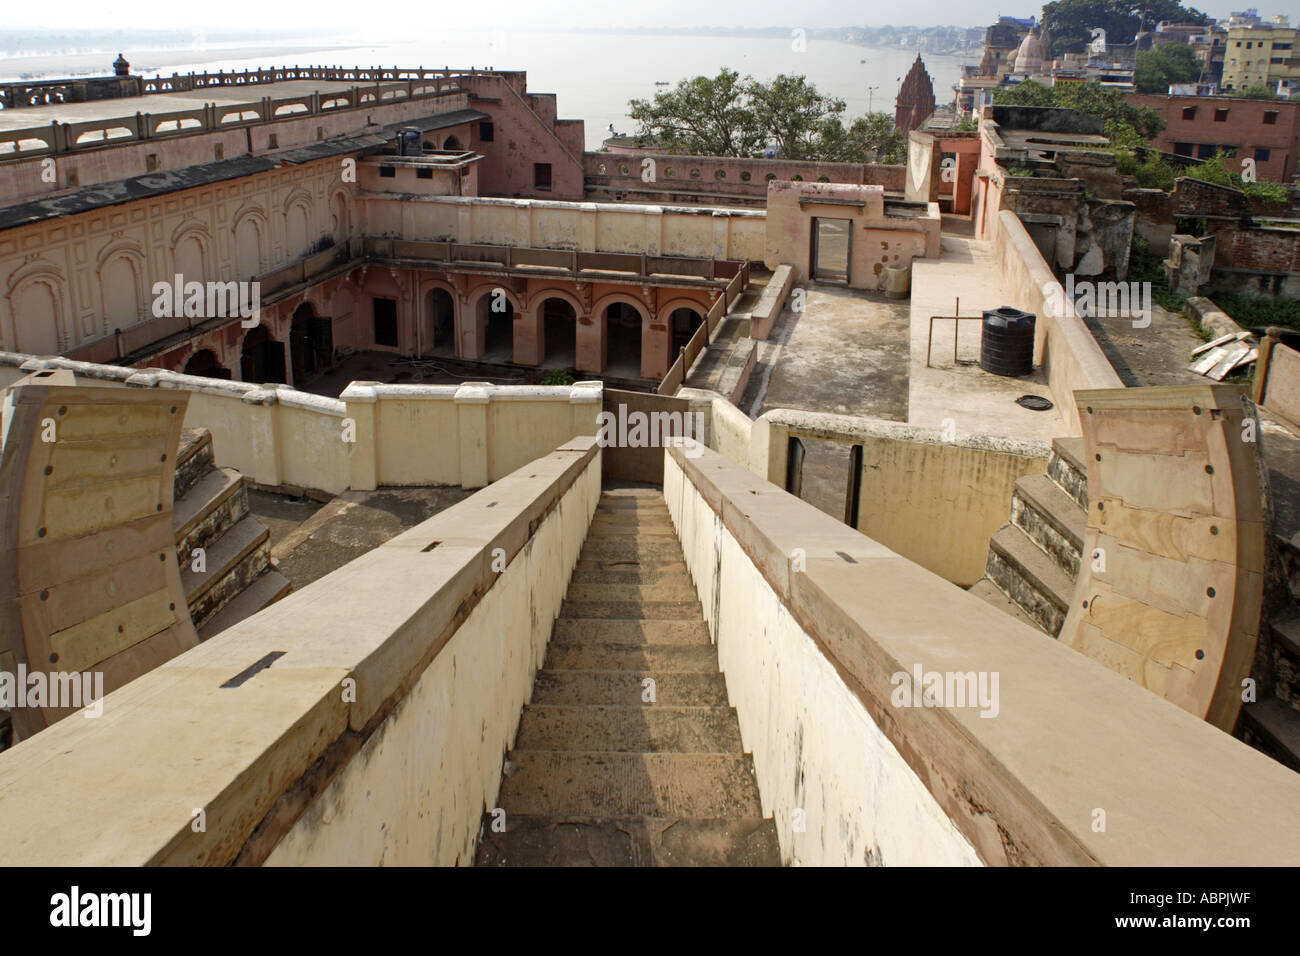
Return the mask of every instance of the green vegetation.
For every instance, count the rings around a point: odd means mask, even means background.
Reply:
[[[1100,83],[1093,81],[1082,83],[1063,83],[1048,87],[1033,81],[1026,81],[1012,87],[996,90],[995,104],[1066,108],[1100,118],[1103,122],[1103,133],[1114,146],[1141,146],[1153,139],[1164,129],[1164,123],[1154,109],[1132,105],[1118,90],[1103,87]]]
[[[667,152],[717,156],[757,157],[770,147],[783,159],[818,161],[904,163],[907,150],[906,137],[895,128],[889,114],[874,112],[844,123],[845,101],[824,95],[802,75],[779,75],[766,84],[724,67],[716,77],[701,76],[680,81],[675,88],[655,94],[654,100],[634,99],[629,103],[629,115],[639,123],[637,135],[642,142],[655,143]]]
[[[1213,295],[1212,299],[1217,306],[1230,316],[1243,328],[1262,328],[1272,325],[1277,325],[1300,329],[1300,300],[1281,298],[1276,300],[1272,299],[1241,295]]]
[[[1280,98],[1275,91],[1268,87],[1263,85],[1251,85],[1238,90],[1233,90],[1225,91],[1224,95],[1242,98],[1263,99],[1275,100]]]
[[[1131,43],[1140,27],[1150,29],[1162,21],[1201,24],[1208,23],[1208,17],[1196,9],[1183,7],[1177,0],[1055,0],[1042,7],[1042,27],[1051,38],[1050,54],[1055,57],[1067,52],[1083,52],[1094,38],[1093,29],[1102,29],[1109,44]]]
[[[1289,201],[1289,192],[1283,184],[1270,182],[1244,182],[1239,174],[1227,169],[1222,156],[1215,156],[1189,171],[1190,175],[1199,180],[1217,185],[1234,187],[1242,190],[1253,203],[1259,205],[1286,205]]]
[[[1182,313],[1187,299],[1172,292],[1161,264],[1161,257],[1152,251],[1146,239],[1135,233],[1131,245],[1128,278],[1129,282],[1151,282],[1152,298],[1162,307],[1171,312]]]
[[[1150,50],[1141,51],[1137,54],[1134,80],[1137,92],[1166,94],[1169,86],[1176,83],[1193,83],[1198,81],[1202,72],[1202,65],[1189,45],[1182,43],[1164,43]]]
[[[1171,191],[1174,187],[1175,179],[1183,173],[1180,169],[1167,162],[1157,153],[1148,151],[1145,160],[1140,160],[1135,152],[1125,149],[1115,149],[1114,153],[1118,171],[1123,175],[1132,175],[1142,188],[1150,188]]]
[[[571,386],[576,380],[574,376],[570,370],[562,369],[553,369],[544,373],[540,380],[540,384],[546,386]]]

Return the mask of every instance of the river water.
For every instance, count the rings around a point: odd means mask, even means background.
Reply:
[[[916,56],[914,49],[874,48],[821,39],[728,37],[634,35],[486,31],[439,33],[404,42],[359,42],[354,38],[269,43],[254,52],[248,42],[229,49],[215,48],[124,51],[135,72],[149,74],[289,65],[481,67],[527,71],[529,91],[557,93],[560,117],[586,120],[587,148],[597,149],[612,124],[621,133],[635,132],[635,124],[625,115],[629,99],[653,97],[657,81],[672,83],[701,74],[714,75],[725,66],[764,81],[780,73],[802,73],[823,92],[845,100],[850,119],[870,109],[892,113],[899,84]],[[115,52],[0,60],[0,76],[15,77],[24,71],[54,76],[91,69],[106,73]],[[949,102],[964,59],[956,55],[926,54],[923,58],[933,80],[938,103]]]

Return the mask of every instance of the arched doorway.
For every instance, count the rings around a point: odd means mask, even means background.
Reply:
[[[456,136],[452,135],[447,137],[443,144],[443,150],[458,151],[462,149],[459,141]]]
[[[435,287],[429,290],[425,298],[425,320],[422,330],[421,348],[427,354],[455,356],[455,305],[453,297],[447,290]]]
[[[541,317],[544,352],[541,363],[544,367],[561,368],[573,368],[576,361],[577,314],[572,304],[560,297],[550,297],[541,304]]]
[[[606,334],[606,356],[605,373],[613,377],[641,378],[642,316],[635,307],[625,302],[614,302],[607,307],[605,312]]]
[[[484,348],[481,360],[485,362],[501,364],[513,362],[514,306],[503,290],[495,289],[480,298],[478,307],[481,319],[484,323]]]
[[[671,338],[669,362],[674,361],[679,353],[687,344],[704,321],[703,317],[699,311],[688,307],[676,308],[671,314],[670,321]]]
[[[230,370],[221,365],[215,352],[210,349],[201,349],[193,354],[187,361],[183,369],[183,374],[229,380],[233,377]]]
[[[317,316],[312,305],[304,302],[295,309],[291,321],[290,343],[295,386],[300,386],[311,377],[329,368],[333,362],[333,346],[332,323],[330,318]]]
[[[281,384],[286,382],[285,369],[284,345],[272,338],[265,326],[259,325],[251,330],[245,335],[241,351],[241,377],[243,381],[260,384],[266,383]]]

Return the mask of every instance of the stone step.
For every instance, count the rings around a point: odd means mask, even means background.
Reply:
[[[642,556],[623,557],[613,556],[580,556],[575,568],[575,572],[605,572],[662,574],[673,573],[688,574],[682,554],[666,557]]]
[[[635,646],[650,645],[685,645],[700,644],[713,646],[705,623],[700,618],[676,620],[607,620],[577,619],[560,616],[556,621],[553,636],[554,642],[593,645],[609,644]]]
[[[1086,512],[1088,507],[1086,451],[1083,439],[1076,437],[1054,439],[1048,465],[1048,476]]]
[[[683,564],[679,569],[667,565],[653,566],[644,568],[634,565],[617,565],[607,569],[576,566],[569,588],[588,585],[659,587],[695,587]]]
[[[661,673],[718,673],[717,650],[710,644],[665,645],[569,644],[551,640],[544,666],[550,670],[574,669],[579,670],[628,670]]]
[[[197,627],[245,588],[268,567],[270,556],[270,535],[268,529],[250,514],[229,528],[205,548],[205,569],[201,573],[193,570],[193,560],[181,566],[181,580],[193,622]]]
[[[676,528],[669,521],[657,522],[604,522],[597,519],[590,524],[587,531],[588,541],[593,537],[616,538],[651,536],[658,538],[677,538]]]
[[[185,428],[182,432],[175,462],[174,477],[174,500],[181,499],[214,465],[213,449],[211,433],[205,428]]]
[[[969,588],[969,592],[981,598],[992,605],[1023,622],[1040,629],[1038,623],[1017,604],[1001,590],[997,586],[993,581],[986,577],[981,579]]]
[[[485,815],[476,864],[485,866],[780,866],[780,852],[774,820],[752,817],[734,819],[662,817],[619,818],[507,814],[505,833],[492,832],[492,815]]]
[[[525,707],[515,746],[516,750],[658,753],[741,753],[743,749],[736,714],[727,706],[672,706],[665,704],[650,706],[583,706],[534,703]]]
[[[991,538],[986,575],[1050,635],[1057,636],[1064,621],[1073,586],[1067,574],[1018,527],[1007,523]]]
[[[612,540],[623,541],[645,539],[652,539],[652,543],[661,543],[666,540],[677,541],[677,530],[668,522],[658,524],[642,522],[619,524],[611,524],[594,521],[588,528],[587,541],[598,540]]]
[[[728,701],[725,680],[718,671],[711,674],[673,672],[653,673],[641,671],[564,669],[539,671],[534,685],[532,703],[539,704],[641,706],[650,709],[660,705],[710,707],[727,707]],[[651,689],[654,694],[654,704],[644,700]]]
[[[697,598],[683,601],[573,601],[566,599],[562,605],[560,616],[566,618],[612,620],[672,620],[699,621],[702,616],[702,610]]]
[[[642,488],[630,487],[628,488],[611,488],[603,489],[599,500],[601,503],[631,500],[636,501],[649,501],[663,503],[664,499],[662,490],[655,488]]]
[[[673,527],[671,516],[665,505],[652,508],[640,507],[634,510],[625,508],[611,509],[598,508],[592,519],[593,526],[604,525],[615,527],[635,527],[645,525]]]
[[[749,758],[741,754],[634,754],[515,750],[510,752],[498,802],[507,814],[543,815],[644,816],[727,818],[762,817],[759,794]]]
[[[1039,547],[1053,558],[1072,580],[1077,579],[1086,527],[1086,514],[1074,499],[1047,476],[1033,475],[1017,479],[1012,502],[1011,521],[1028,535]]]
[[[673,583],[648,585],[627,583],[588,583],[578,580],[572,580],[566,593],[566,599],[576,602],[616,602],[635,601],[639,603],[648,602],[698,602],[697,592],[687,576],[683,575]]]
[[[273,567],[268,569],[197,629],[200,641],[205,641],[249,617],[288,594],[293,589],[290,580]]]
[[[1293,657],[1300,657],[1300,610],[1292,606],[1283,609],[1272,618],[1269,623],[1275,644],[1280,645],[1283,650]]]
[[[176,533],[178,562],[183,566],[187,565],[193,548],[205,547],[226,529],[232,526],[248,514],[248,498],[245,481],[238,471],[227,468],[216,468],[206,473],[173,507],[173,523]]]
[[[1247,742],[1283,763],[1295,771],[1300,772],[1300,711],[1275,697],[1265,700],[1244,705],[1239,725],[1243,731]]]
[[[673,560],[682,560],[682,551],[679,541],[674,537],[623,539],[589,539],[584,543],[579,559],[596,560],[642,561],[646,559],[662,561]]]

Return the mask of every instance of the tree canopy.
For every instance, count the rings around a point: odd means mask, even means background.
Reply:
[[[996,90],[995,97],[996,104],[1067,108],[1098,117],[1103,120],[1103,131],[1113,146],[1142,146],[1157,136],[1165,125],[1156,111],[1148,107],[1140,107],[1131,103],[1117,90],[1104,87],[1095,81],[1085,82],[1058,83],[1050,87],[1031,81],[1026,81],[1012,87]]]
[[[1177,0],[1053,0],[1042,7],[1042,25],[1051,39],[1050,54],[1055,57],[1067,52],[1083,52],[1093,40],[1093,29],[1103,29],[1108,43],[1131,43],[1140,28],[1150,29],[1162,21],[1198,24],[1207,24],[1209,17],[1198,10],[1182,6]]]
[[[894,128],[892,119],[885,113],[869,113],[845,125],[845,101],[823,94],[803,76],[780,74],[766,84],[725,68],[715,77],[700,76],[680,81],[673,89],[657,93],[653,100],[633,99],[628,113],[638,124],[638,136],[668,152],[739,157],[761,156],[769,148],[782,158],[800,160],[902,163],[906,154],[906,137]]]
[[[1144,93],[1167,93],[1171,84],[1197,82],[1202,72],[1202,65],[1189,45],[1182,43],[1164,43],[1149,50],[1138,52],[1134,80],[1137,91]]]

